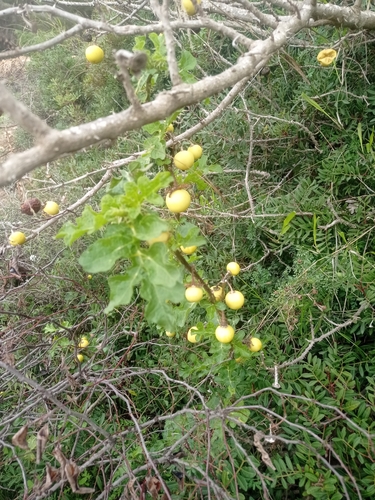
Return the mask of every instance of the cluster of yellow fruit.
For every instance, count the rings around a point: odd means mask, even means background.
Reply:
[[[228,308],[234,310],[238,310],[244,305],[245,299],[242,293],[239,291],[231,289],[224,297],[224,290],[222,286],[219,285],[210,287],[217,302],[224,300]],[[220,324],[215,331],[215,336],[218,341],[225,344],[229,343],[234,339],[235,331],[231,325],[225,324]],[[185,292],[186,299],[190,302],[199,302],[203,297],[203,288],[193,285],[187,288]],[[240,271],[240,267],[237,262],[229,262],[226,268],[229,275],[234,276],[238,275]],[[257,337],[252,337],[250,343],[250,351],[257,352],[262,349],[262,342]],[[197,335],[192,332],[199,329],[195,326],[192,326],[187,333],[187,340],[192,343],[197,343]],[[166,334],[169,337],[174,337],[176,333],[167,331]]]
[[[180,213],[186,211],[191,202],[191,197],[189,192],[185,189],[176,189],[166,195],[166,202],[167,208],[173,213]],[[203,150],[200,145],[194,145],[185,150],[178,152],[173,159],[174,166],[180,170],[185,171],[191,168],[196,160],[202,157]]]
[[[84,349],[84,348],[88,347],[90,342],[86,336],[82,336],[78,345],[78,348]],[[83,354],[79,353],[78,355],[77,353],[77,359],[79,363],[82,363],[84,361],[84,357]]]
[[[11,246],[23,245],[26,241],[26,236],[23,232],[17,231],[11,233],[9,237],[9,242]],[[47,214],[51,216],[57,215],[58,214],[60,210],[59,206],[56,202],[52,201],[47,201],[43,209],[43,211]]]

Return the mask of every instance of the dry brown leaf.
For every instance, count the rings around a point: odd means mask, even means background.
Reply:
[[[49,464],[47,464],[46,467],[46,477],[45,482],[42,486],[40,492],[41,493],[42,493],[46,491],[51,487],[53,483],[58,481],[60,478],[60,470],[53,467]]]
[[[54,449],[52,453],[55,458],[59,463],[61,467],[62,480],[63,479],[65,478],[65,465],[67,461],[66,457],[63,454],[61,450],[59,445],[57,445]]]
[[[67,460],[65,466],[65,474],[73,492],[77,492],[79,488],[78,485],[78,479],[79,469],[75,462],[72,460]]]
[[[37,438],[36,459],[36,463],[39,464],[42,458],[43,453],[47,443],[49,434],[49,427],[47,422],[38,432],[37,434]]]
[[[29,450],[29,447],[27,441],[28,426],[24,425],[12,438],[12,444],[24,450]]]

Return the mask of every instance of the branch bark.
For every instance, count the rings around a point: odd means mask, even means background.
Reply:
[[[43,141],[27,151],[11,155],[0,167],[0,186],[4,186],[18,179],[38,166],[95,144],[105,139],[114,139],[130,130],[138,129],[144,125],[163,119],[177,110],[200,101],[238,83],[242,79],[250,77],[264,66],[272,55],[284,45],[290,37],[304,27],[308,26],[310,15],[310,8],[303,8],[301,12],[301,18],[294,18],[279,25],[269,38],[263,41],[251,41],[250,50],[239,58],[238,62],[230,68],[217,75],[207,77],[194,84],[181,84],[169,91],[160,93],[154,100],[139,107],[132,106],[122,112],[62,131],[51,131],[47,128]],[[5,90],[5,86],[0,86],[0,91]],[[4,100],[0,99],[0,109]]]

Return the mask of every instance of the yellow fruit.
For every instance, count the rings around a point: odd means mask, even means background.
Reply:
[[[203,151],[202,147],[199,145],[194,145],[188,148],[188,152],[191,152],[193,155],[195,160],[197,160],[200,158],[201,158]]]
[[[174,127],[173,124],[169,124],[167,127],[166,132],[171,133],[175,132],[174,131]]]
[[[169,193],[166,197],[166,204],[169,210],[174,213],[180,213],[185,211],[190,205],[191,201],[191,197],[188,191],[184,189],[179,189]]]
[[[243,294],[239,291],[231,291],[226,294],[225,298],[225,302],[227,306],[231,309],[236,310],[240,309],[243,305],[245,300]]]
[[[194,326],[190,328],[187,335],[187,340],[192,343],[196,343],[197,342],[196,335],[191,333],[192,330],[198,330],[198,328]]]
[[[88,276],[87,274],[87,279],[90,280],[92,279],[92,275],[90,273]]]
[[[203,291],[201,287],[197,287],[193,285],[193,286],[188,287],[185,291],[185,295],[186,299],[190,302],[198,302],[202,299],[203,295]]]
[[[216,301],[219,301],[223,299],[223,288],[220,286],[212,286],[211,289],[215,297]]]
[[[78,354],[77,357],[78,362],[81,363],[83,362],[84,358],[84,357],[82,354]]]
[[[87,337],[85,336],[83,336],[80,340],[79,344],[78,345],[79,348],[84,348],[88,346],[89,345],[89,341]]]
[[[253,337],[251,337],[250,342],[250,351],[255,352],[257,352],[261,350],[262,348],[262,343],[259,338]]]
[[[182,7],[189,16],[191,16],[195,15],[196,11],[196,8],[192,0],[182,0]],[[196,4],[198,5],[201,4],[201,0],[196,0]]]
[[[196,251],[197,247],[198,246],[191,246],[187,247],[181,246],[180,248],[183,253],[187,255],[190,255]]]
[[[9,238],[9,243],[13,246],[21,245],[25,243],[26,241],[26,237],[24,233],[18,231],[11,233],[11,234]]]
[[[228,263],[226,268],[228,272],[230,272],[231,275],[238,275],[240,271],[240,266],[235,262],[232,262]]]
[[[96,45],[92,45],[88,47],[87,46],[85,53],[86,58],[90,63],[97,64],[101,62],[104,58],[104,53],[102,49],[98,46]]]
[[[155,243],[159,242],[163,242],[163,243],[167,242],[170,236],[170,233],[166,231],[164,231],[157,237],[147,240],[147,242],[150,246]]]
[[[173,161],[175,166],[179,169],[184,171],[190,169],[193,165],[195,160],[194,156],[192,152],[182,150],[175,155]]]
[[[44,208],[43,207],[43,211],[49,215],[53,216],[58,214],[60,209],[59,210],[59,206],[56,202],[52,201],[47,201],[47,202]]]
[[[334,60],[337,56],[337,52],[333,49],[324,49],[318,53],[317,59],[321,66],[322,66],[326,67],[333,63]]]
[[[218,326],[215,331],[215,335],[217,340],[222,343],[228,343],[232,341],[234,337],[234,330],[232,326],[228,325],[226,326]]]
[[[166,332],[166,336],[172,338],[176,335],[175,332],[172,332],[166,331],[165,334]]]

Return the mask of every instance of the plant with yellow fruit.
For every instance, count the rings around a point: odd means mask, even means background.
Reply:
[[[199,145],[192,145],[194,146],[190,146],[187,151],[193,154],[194,158],[194,160],[198,160],[202,156],[203,152],[203,150],[201,146]]]
[[[227,264],[226,268],[229,273],[234,276],[238,275],[240,271],[240,267],[237,262],[231,262]]]
[[[197,247],[198,246],[190,246],[186,247],[182,246],[180,248],[183,254],[184,253],[186,255],[190,255],[194,253],[196,251]]]
[[[175,332],[171,332],[167,331],[165,333],[167,337],[171,338],[175,337],[176,333]]]
[[[78,354],[77,357],[78,362],[81,363],[84,361],[84,356],[82,354]]]
[[[189,16],[192,16],[196,14],[197,10],[197,6],[201,4],[201,0],[195,0],[195,2],[194,2],[191,0],[182,0],[182,7]]]
[[[180,213],[185,211],[189,208],[191,201],[191,197],[188,191],[184,189],[178,189],[173,191],[166,196],[166,204],[168,209],[173,213]]]
[[[104,58],[104,52],[99,46],[95,45],[90,45],[92,46],[87,47],[85,52],[86,60],[93,64],[97,64],[101,62]]]
[[[216,285],[218,286],[212,286],[211,289],[216,301],[220,301],[223,299],[224,295],[224,291],[222,286]]]
[[[11,233],[11,235],[9,237],[9,243],[13,246],[21,245],[25,243],[26,241],[26,237],[24,233],[19,231],[18,231]]]
[[[179,169],[184,171],[189,169],[193,166],[195,159],[193,152],[182,150],[175,155],[173,159],[174,165]]]
[[[159,242],[166,243],[170,237],[170,233],[167,231],[163,231],[159,236],[154,238],[149,238],[151,239],[147,240],[148,245],[151,246],[155,243]]]
[[[53,216],[58,214],[60,209],[58,204],[56,202],[52,201],[47,201],[43,209],[44,212],[51,216]]]
[[[256,337],[251,337],[249,344],[249,348],[251,352],[257,352],[261,350],[262,348],[262,343],[260,339]]]
[[[185,292],[185,297],[187,301],[192,302],[198,302],[202,299],[203,295],[203,289],[194,285],[193,285],[189,287],[188,287]]]
[[[220,325],[216,328],[215,332],[215,336],[218,341],[222,343],[229,343],[233,340],[235,332],[232,326],[228,325]]]
[[[243,294],[239,291],[235,291],[231,290],[233,291],[228,292],[225,297],[225,302],[228,307],[233,310],[237,310],[241,308],[243,305],[245,300]]]
[[[82,336],[78,345],[79,348],[86,348],[90,343],[87,337],[85,336],[83,336],[83,338]]]
[[[188,330],[187,336],[187,340],[192,343],[197,343],[196,333],[195,335],[194,333],[193,335],[192,330],[198,330],[198,329],[195,325]]]

